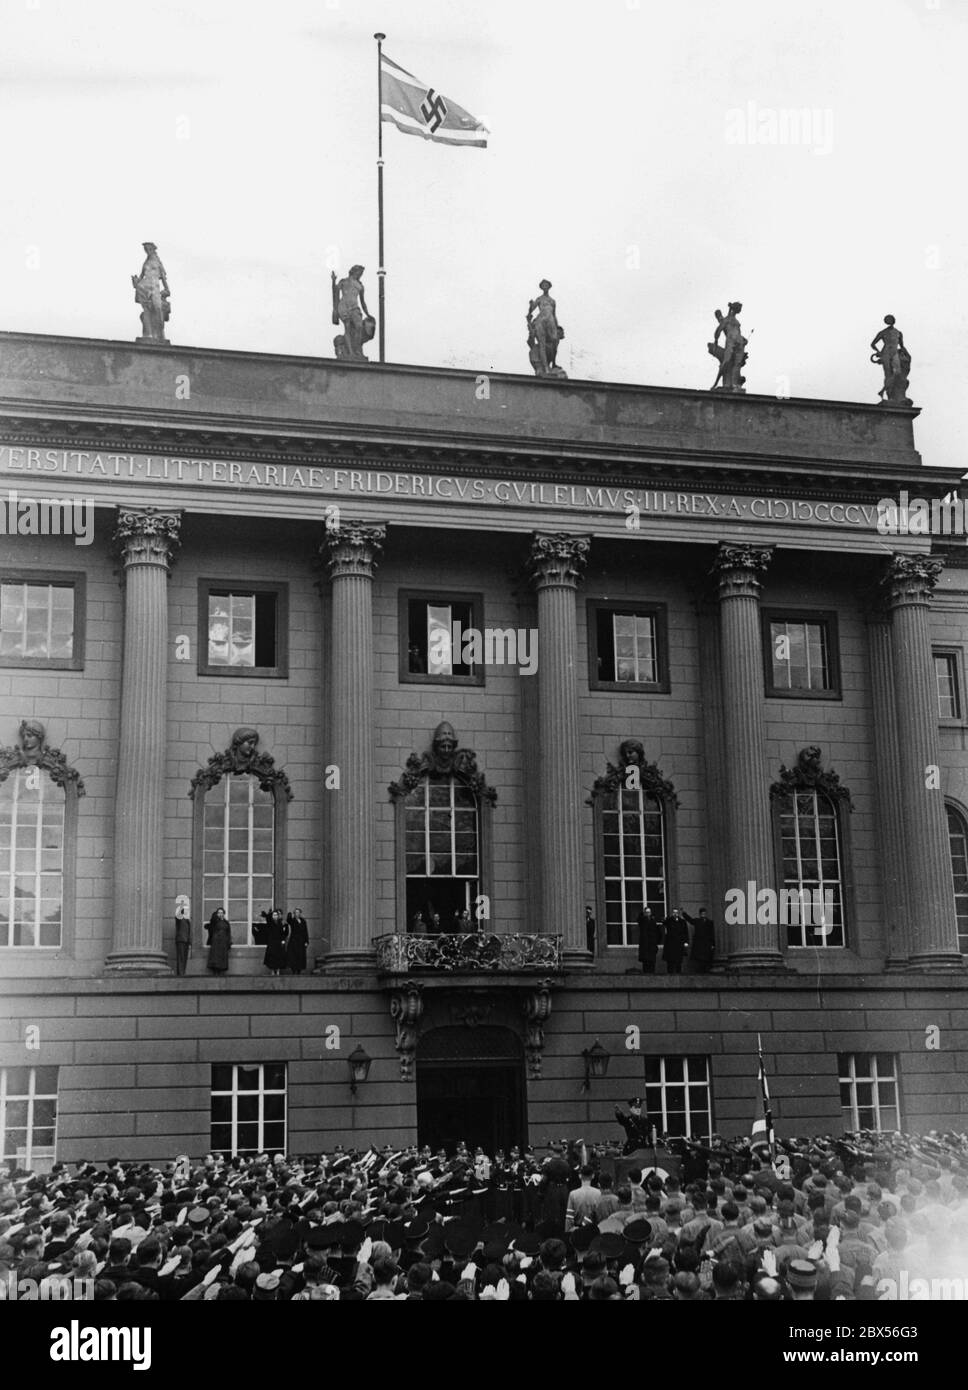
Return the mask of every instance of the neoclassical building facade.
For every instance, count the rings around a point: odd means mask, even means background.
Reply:
[[[307,1152],[339,1142],[541,1144],[549,1137],[610,1135],[614,1104],[638,1093],[668,1134],[746,1134],[756,1107],[755,1035],[762,1035],[780,1133],[963,1127],[968,1110],[965,954],[968,950],[968,571],[962,537],[885,533],[878,504],[902,495],[938,500],[959,488],[960,476],[924,466],[913,444],[917,410],[6,334],[0,338],[0,492],[5,497],[0,586],[0,1130],[7,1162],[263,1149]],[[715,955],[643,962],[639,948],[642,911],[713,920]],[[265,965],[265,912],[304,913],[310,946],[302,973]],[[220,912],[231,925],[227,961],[209,955],[207,925]]]

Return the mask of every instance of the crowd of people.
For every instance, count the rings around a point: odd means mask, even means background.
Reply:
[[[425,1149],[342,1152],[309,1156],[209,1154],[199,1163],[182,1156],[164,1167],[118,1161],[54,1165],[46,1175],[13,1172],[0,1185],[0,1290],[26,1279],[48,1287],[70,1281],[73,1296],[100,1300],[337,1301],[365,1300],[696,1301],[868,1300],[919,1297],[914,1280],[944,1279],[968,1292],[968,1134],[869,1135],[785,1141],[774,1150],[713,1138],[707,1146],[681,1139],[623,1157],[613,1145],[591,1150],[580,1141],[487,1156],[462,1145],[450,1156]]]

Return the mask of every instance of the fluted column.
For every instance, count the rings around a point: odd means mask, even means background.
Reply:
[[[776,887],[769,795],[769,779],[765,745],[764,684],[759,602],[760,578],[769,565],[772,549],[745,545],[720,544],[713,569],[718,585],[723,706],[723,771],[725,782],[727,887],[747,894],[750,881],[757,890]],[[747,923],[729,925],[729,965],[739,969],[782,968],[777,925],[755,923],[756,911],[747,900]]]
[[[329,872],[333,883],[332,920],[326,969],[373,968],[372,938],[377,935],[374,844],[375,799],[373,749],[373,640],[372,593],[374,572],[386,535],[386,527],[343,518],[338,529],[327,533],[321,551],[327,562],[332,591],[331,630],[331,761],[338,767],[340,780],[332,826]]]
[[[907,864],[910,966],[929,969],[963,969],[955,919],[944,795],[939,783],[940,751],[929,622],[930,597],[942,567],[941,560],[921,555],[893,555],[882,580],[885,600],[892,613],[892,641],[899,768],[899,793],[903,831],[903,850]]]
[[[123,566],[124,614],[118,765],[115,806],[113,943],[105,963],[109,971],[160,974],[171,973],[161,937],[166,908],[162,896],[167,715],[168,580],[171,563],[179,542],[180,513],[149,508],[119,509],[114,541]]]
[[[583,803],[580,762],[576,599],[578,584],[587,559],[590,539],[566,534],[534,534],[530,557],[531,578],[537,593],[539,645],[538,679],[541,842],[541,887],[545,930],[561,933],[566,961],[574,965],[591,963],[585,932],[582,820]]]
[[[906,967],[911,949],[906,867],[907,859],[904,848],[893,663],[891,616],[879,603],[867,614],[878,813],[878,839],[880,848],[884,922],[887,928],[885,945],[888,967]]]

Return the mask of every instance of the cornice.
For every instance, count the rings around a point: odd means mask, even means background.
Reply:
[[[820,466],[815,458],[751,459],[749,453],[644,446],[636,455],[590,442],[579,448],[516,449],[483,434],[478,442],[449,439],[443,430],[438,436],[409,437],[405,444],[396,433],[373,431],[359,438],[342,426],[325,438],[296,422],[288,430],[277,420],[271,430],[227,428],[220,416],[208,421],[195,416],[191,427],[151,422],[141,410],[126,418],[92,413],[82,418],[5,411],[0,401],[0,436],[39,447],[92,452],[135,452],[265,463],[335,466],[360,469],[440,472],[443,468],[457,476],[520,477],[523,471],[535,481],[559,482],[565,475],[590,484],[635,486],[642,490],[721,490],[740,495],[821,493],[825,500],[872,503],[905,487],[930,500],[961,486],[961,471],[880,463],[875,473],[861,463],[836,461]]]

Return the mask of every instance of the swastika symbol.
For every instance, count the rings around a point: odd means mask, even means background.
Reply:
[[[444,99],[435,93],[434,89],[429,89],[420,108],[420,112],[432,134],[436,133],[447,115],[448,109]]]

